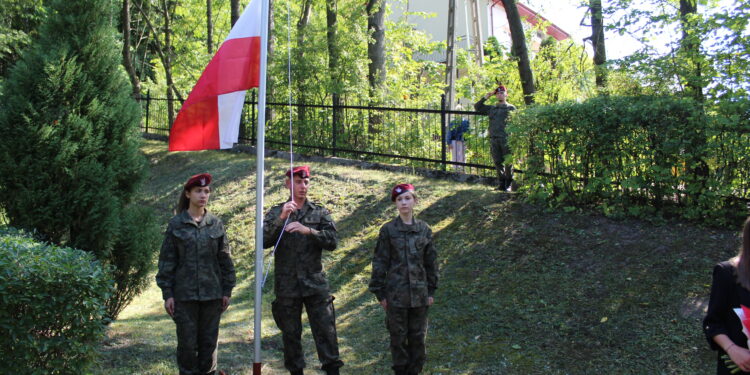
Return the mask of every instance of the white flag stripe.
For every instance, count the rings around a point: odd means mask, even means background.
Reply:
[[[241,16],[232,28],[226,40],[238,38],[253,37],[260,37],[261,33],[261,0],[252,0],[250,4],[246,7]]]
[[[246,90],[243,90],[217,96],[218,98],[219,130],[219,141],[221,149],[225,149],[232,148],[234,143],[238,143],[239,125],[246,92]]]

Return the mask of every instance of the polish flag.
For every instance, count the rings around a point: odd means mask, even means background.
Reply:
[[[228,36],[207,66],[182,106],[170,131],[169,142],[169,151],[188,151],[231,148],[238,139],[240,119],[246,90],[258,86],[260,77],[261,27],[261,0],[252,0],[241,16],[232,28]]]

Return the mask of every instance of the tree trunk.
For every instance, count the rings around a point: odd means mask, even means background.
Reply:
[[[171,40],[171,20],[169,8],[169,0],[162,0],[162,14],[164,18],[164,33],[165,37],[164,46],[164,58],[163,60],[167,85],[167,98],[168,120],[170,130],[174,120],[174,107],[173,98],[174,84],[172,75],[171,64],[172,51]]]
[[[312,0],[305,0],[302,9],[297,25],[297,51],[296,55],[297,61],[295,65],[300,66],[303,64],[304,58],[306,29],[309,23],[312,7]],[[298,88],[297,87],[298,102],[304,104],[306,103],[306,97],[305,92],[306,84],[306,73],[298,68],[296,72],[297,78],[296,80]],[[298,107],[298,120],[301,127],[305,126],[305,107]]]
[[[329,71],[332,81],[335,81],[337,78],[339,62],[338,39],[337,8],[337,0],[327,0],[326,5],[327,36],[328,57],[329,57],[328,65]]]
[[[206,0],[206,5],[207,27],[207,50],[209,55],[213,54],[213,35],[212,12],[212,5],[211,0]]]
[[[232,0],[230,1],[231,5],[231,26],[235,26],[234,25],[239,18],[240,16],[240,5],[239,0]]]
[[[697,15],[697,0],[680,0],[679,5],[680,21],[682,29],[681,49],[692,70],[686,78],[688,91],[688,94],[698,102],[703,103],[705,99],[702,90],[703,88],[701,84],[702,69],[700,55],[700,40],[695,34],[691,35],[689,31],[694,25],[691,18]]]
[[[604,31],[604,26],[602,10],[602,0],[590,0],[591,23],[592,31],[591,39],[594,52],[594,57],[596,84],[600,91],[606,89],[607,72],[606,65],[606,55]]]
[[[532,70],[531,70],[529,57],[525,39],[525,35],[521,19],[516,4],[516,0],[501,0],[505,9],[511,34],[512,44],[512,53],[517,60],[524,98],[524,102],[528,105],[534,103],[534,97],[535,89]]]
[[[385,41],[384,18],[386,7],[386,0],[368,0],[366,6],[368,26],[368,33],[372,38],[368,43],[368,76],[370,105],[377,105],[382,102],[381,98],[386,75],[385,66]],[[375,134],[382,123],[382,116],[379,112],[371,113],[369,120],[368,129],[369,134]]]
[[[185,101],[179,91],[175,87],[171,75],[171,38],[169,35],[171,31],[169,24],[169,8],[166,7],[165,1],[161,2],[162,9],[159,10],[165,18],[165,25],[164,29],[165,37],[165,42],[163,46],[158,37],[159,34],[150,19],[146,10],[137,1],[133,3],[139,10],[151,34],[154,36],[151,40],[161,61],[165,68],[165,74],[167,79],[168,91],[170,88],[172,92],[181,102]],[[167,46],[168,39],[170,44]],[[170,66],[169,70],[165,67]]]
[[[123,40],[123,47],[122,51],[124,67],[130,79],[134,97],[139,98],[141,90],[141,83],[134,67],[130,51],[131,37],[131,29],[130,22],[131,24],[130,11],[130,0],[123,0],[121,17]]]
[[[329,84],[332,94],[332,103],[333,107],[332,120],[332,136],[334,140],[334,149],[336,146],[335,138],[342,129],[339,128],[341,121],[341,111],[340,107],[341,103],[339,86],[337,82],[339,82],[339,58],[337,12],[337,0],[327,0],[326,5],[327,36],[328,58],[328,67],[330,83]]]

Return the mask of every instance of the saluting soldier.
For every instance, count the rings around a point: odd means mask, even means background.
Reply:
[[[490,151],[498,174],[499,182],[498,189],[503,190],[510,188],[513,180],[511,164],[505,164],[505,158],[510,152],[507,141],[506,124],[510,112],[516,110],[515,106],[507,102],[507,88],[500,84],[496,89],[484,95],[474,106],[476,111],[489,116]],[[494,95],[499,103],[493,106],[485,104],[485,101]]]
[[[215,374],[217,369],[217,349],[220,318],[229,305],[236,278],[228,242],[222,220],[207,211],[206,207],[210,194],[211,174],[203,173],[191,177],[185,184],[179,197],[176,215],[169,221],[160,253],[156,278],[157,285],[161,288],[166,311],[173,319],[176,325],[177,341],[177,361],[180,375]]]
[[[339,375],[339,369],[343,364],[339,357],[333,300],[325,274],[322,268],[321,259],[323,250],[333,251],[337,246],[338,238],[334,222],[329,211],[320,205],[307,200],[307,194],[310,183],[310,170],[308,166],[298,166],[286,172],[285,186],[290,190],[290,199],[284,203],[272,207],[264,219],[264,247],[268,248],[276,245],[274,288],[276,298],[272,305],[272,313],[278,327],[282,332],[284,359],[285,368],[293,375],[302,375],[305,367],[305,362],[301,342],[302,327],[301,316],[303,305],[307,313],[322,369],[329,375]]]
[[[431,229],[427,223],[414,217],[413,210],[417,202],[414,186],[410,184],[398,184],[391,190],[391,198],[397,209],[399,215],[381,227],[372,262],[372,275],[369,287],[387,314],[387,327],[390,334],[390,345],[394,374],[399,375],[415,375],[420,373],[426,360],[425,340],[428,323],[428,310],[434,301],[434,293],[437,288],[438,275],[437,256],[433,241]]]

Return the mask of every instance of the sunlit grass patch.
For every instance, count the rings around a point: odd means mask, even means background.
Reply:
[[[487,187],[397,173],[305,161],[311,166],[313,178],[309,197],[331,210],[341,238],[338,250],[325,254],[323,262],[334,294],[344,375],[389,375],[391,364],[383,312],[368,289],[371,257],[380,226],[396,215],[388,194],[392,186],[406,181],[416,185],[419,198],[416,215],[432,225],[440,263],[440,283],[430,315],[426,375],[520,374],[700,374],[712,372],[715,358],[707,348],[699,323],[700,313],[681,314],[685,302],[707,298],[712,264],[735,253],[737,238],[733,231],[715,231],[678,223],[659,226],[633,220],[617,221],[590,214],[552,212],[526,204],[516,195],[496,192]],[[165,224],[184,181],[192,174],[209,171],[216,178],[209,209],[224,220],[238,270],[238,283],[231,306],[221,321],[219,365],[231,374],[251,374],[253,355],[255,195],[255,156],[230,152],[166,153],[165,143],[146,140],[142,149],[152,163],[151,172],[141,192],[141,203],[156,209]],[[163,310],[160,292],[153,282],[112,324],[102,348],[102,365],[97,374],[176,374],[174,325]],[[263,374],[288,374],[283,368],[281,338],[271,314],[273,268],[263,295]],[[266,159],[265,210],[287,198],[282,176],[290,164],[287,159]],[[322,374],[305,315],[303,341],[309,374]]]

